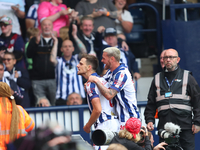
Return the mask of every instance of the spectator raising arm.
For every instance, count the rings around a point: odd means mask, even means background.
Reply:
[[[76,43],[81,52],[81,53],[86,54],[87,54],[87,51],[85,46],[79,38],[78,39],[77,32],[77,26],[74,24],[72,24],[72,29],[73,27],[72,33],[72,37],[73,35],[74,40]]]
[[[50,61],[55,65],[57,65],[57,57],[56,59],[57,55],[57,51],[58,47],[57,49],[58,41],[58,40],[52,33],[52,37],[54,41],[54,44],[51,51],[50,57]]]
[[[15,6],[11,6],[11,7],[15,12],[18,18],[19,17],[21,19],[25,18],[25,12],[20,10],[19,8],[22,7],[18,4]]]

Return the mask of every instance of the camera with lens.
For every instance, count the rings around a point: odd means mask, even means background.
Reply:
[[[158,132],[159,136],[163,139],[164,139],[165,143],[169,144],[166,146],[165,147],[166,150],[183,150],[180,145],[179,142],[179,138],[180,138],[179,134],[181,130],[180,126],[174,124],[170,122],[168,122],[164,125],[164,129],[160,129]]]
[[[137,144],[141,146],[142,145],[144,144],[145,140],[145,134],[144,136],[145,132],[141,131],[140,130],[140,134],[141,138],[138,142]],[[145,131],[147,130],[143,127],[140,128],[143,129]]]
[[[101,130],[103,129],[98,129],[94,131],[92,135],[92,140],[94,144],[98,146],[105,145],[109,145],[112,140],[114,137],[115,136],[119,133],[115,132],[105,129]]]

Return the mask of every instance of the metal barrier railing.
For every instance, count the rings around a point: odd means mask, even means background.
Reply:
[[[91,135],[84,132],[83,127],[86,124],[90,117],[90,113],[89,110],[88,105],[77,105],[75,106],[61,106],[47,107],[27,108],[26,109],[26,110],[34,121],[35,121],[35,128],[39,127],[40,126],[46,122],[47,120],[59,122],[57,123],[65,128],[65,129],[73,132],[73,134],[80,134],[84,139],[90,143],[91,143],[90,138]],[[146,105],[146,101],[139,101],[138,104],[138,108],[141,115],[142,123],[144,125],[145,125],[143,113]],[[94,130],[94,128],[91,129]]]

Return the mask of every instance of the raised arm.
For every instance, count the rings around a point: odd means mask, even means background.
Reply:
[[[74,39],[74,40],[76,43],[81,52],[81,53],[86,54],[87,52],[86,47],[85,46],[79,38],[78,39],[77,32],[77,26],[74,24],[72,24],[73,32],[72,30],[72,35]]]
[[[50,61],[55,65],[57,64],[57,58],[56,60],[57,54],[58,44],[58,40],[52,33],[52,37],[54,41],[54,44],[51,51],[50,57]]]
[[[11,7],[15,12],[15,13],[17,16],[18,17],[22,19],[25,18],[25,12],[20,10],[20,9],[18,8],[23,7],[18,4],[15,6],[11,6]]]

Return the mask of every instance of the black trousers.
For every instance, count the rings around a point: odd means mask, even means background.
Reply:
[[[180,134],[180,144],[183,149],[184,150],[195,150],[195,134],[192,133],[192,129],[187,129],[189,130],[182,130]]]

